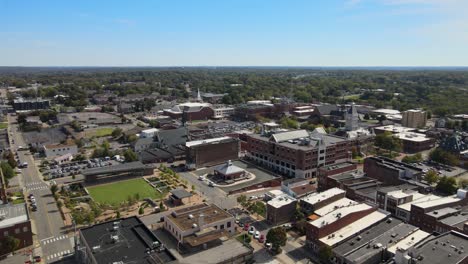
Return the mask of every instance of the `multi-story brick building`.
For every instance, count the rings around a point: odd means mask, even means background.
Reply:
[[[423,176],[423,172],[420,168],[401,162],[387,158],[383,157],[370,157],[365,159],[364,166],[364,171],[367,175],[367,176],[378,180],[385,185],[398,185],[403,184],[405,180],[412,179],[418,180]]]
[[[216,165],[223,163],[229,160],[237,160],[239,156],[240,148],[240,144],[238,139],[230,137],[223,137],[219,138],[209,139],[204,140],[192,141],[186,142],[186,161],[187,167],[192,168],[197,168]]]
[[[164,217],[164,229],[168,231],[178,242],[188,247],[196,247],[205,245],[224,236],[229,236],[235,233],[235,218],[224,210],[213,204],[207,204],[203,203],[176,210]]]
[[[6,237],[11,237],[15,238],[19,240],[19,248],[26,247],[32,245],[33,241],[32,235],[31,224],[29,214],[25,202],[20,204],[10,204],[0,205],[0,241],[3,241]]]
[[[402,112],[402,125],[405,127],[417,128],[421,128],[426,126],[427,118],[427,112],[419,109],[411,109],[413,110],[409,110]]]
[[[266,213],[266,217],[267,221],[273,225],[283,224],[292,220],[296,209],[297,201],[296,199],[286,194],[283,194],[278,196],[267,202]]]
[[[348,141],[342,138],[321,133],[316,130],[310,134],[305,130],[296,130],[294,131],[281,132],[270,134],[267,133],[247,135],[247,148],[246,157],[256,163],[277,173],[288,177],[311,178],[317,177],[318,173],[318,168],[324,166],[349,160],[350,156]]]
[[[459,196],[441,197],[440,198],[411,204],[410,215],[410,223],[419,227],[423,230],[428,232],[432,232],[436,231],[437,224],[437,220],[443,215],[437,211],[445,208],[466,205],[468,201],[465,196]]]
[[[177,105],[170,109],[164,109],[164,115],[170,116],[172,118],[182,118],[183,120],[188,122],[198,120],[205,120],[209,119],[213,117],[215,113],[210,103],[202,103],[188,102],[190,103],[185,103]]]

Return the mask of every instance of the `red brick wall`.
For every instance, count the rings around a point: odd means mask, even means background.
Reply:
[[[319,228],[308,223],[306,226],[306,239],[310,241],[313,240],[317,240],[330,234],[364,217],[377,210],[377,208],[370,208],[370,209],[357,212],[347,215],[330,224],[323,227]]]
[[[32,236],[31,225],[29,221],[27,222],[21,223],[16,225],[0,229],[0,240],[4,239],[5,238],[4,234],[6,230],[7,231],[9,236],[19,239],[20,243],[20,248],[26,247],[32,245],[33,241]],[[17,235],[15,232],[16,229],[19,229],[19,233]],[[25,228],[26,226],[27,230],[25,233],[23,230],[24,226]]]

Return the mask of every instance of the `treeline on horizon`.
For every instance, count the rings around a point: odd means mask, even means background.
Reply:
[[[468,71],[442,68],[436,70],[409,68],[409,70],[381,69],[377,68],[372,70],[363,69],[305,68],[297,67],[197,67],[141,68],[137,67],[123,68],[104,67],[100,68],[87,67],[83,68],[65,67],[44,68],[0,67],[0,85],[6,86],[27,87],[29,83],[36,82],[44,85],[39,91],[39,95],[49,97],[58,94],[67,94],[76,102],[69,105],[86,105],[89,93],[102,93],[109,90],[120,96],[131,94],[157,92],[164,95],[169,94],[181,99],[189,97],[184,84],[189,84],[191,88],[205,92],[228,93],[222,100],[227,104],[237,104],[256,99],[269,99],[273,97],[289,97],[301,102],[345,103],[350,102],[373,105],[377,107],[389,107],[400,110],[415,108],[424,108],[438,115],[468,113]],[[125,82],[140,82],[135,85],[120,85]],[[25,92],[25,96],[35,96],[35,94]]]

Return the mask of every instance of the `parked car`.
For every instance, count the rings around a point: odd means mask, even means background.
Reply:
[[[261,234],[258,240],[260,243],[264,243],[265,241],[265,236],[262,234]]]
[[[273,246],[272,245],[271,243],[265,243],[265,247],[269,249]]]
[[[251,227],[250,225],[248,233],[251,235],[253,235],[255,233],[255,229],[252,225]]]
[[[248,231],[249,229],[249,225],[247,222],[244,226],[244,231]]]
[[[260,237],[260,232],[259,231],[255,231],[254,238],[258,240]]]

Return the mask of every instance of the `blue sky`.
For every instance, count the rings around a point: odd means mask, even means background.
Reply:
[[[5,66],[468,66],[468,0],[232,0],[138,0],[132,1],[106,0],[80,1],[57,0],[0,0],[0,65]]]

